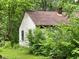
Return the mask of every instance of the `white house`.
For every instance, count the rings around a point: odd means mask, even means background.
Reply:
[[[29,29],[33,30],[38,26],[43,26],[41,25],[45,26],[52,25],[56,25],[60,23],[67,23],[68,20],[67,19],[68,17],[63,13],[62,15],[57,13],[56,11],[36,11],[32,12],[25,12],[25,14],[19,29],[19,44],[22,46],[27,46],[28,47],[29,46],[29,42],[27,36],[27,32],[28,34]]]
[[[33,29],[31,30],[35,29],[36,25],[35,27],[35,24],[31,18],[28,13],[25,13],[24,17],[19,29],[19,44],[22,46],[28,46],[29,42],[28,43],[28,39],[26,35],[27,34],[29,29]]]

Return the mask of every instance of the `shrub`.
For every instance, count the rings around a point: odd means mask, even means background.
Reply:
[[[79,23],[78,18],[70,18],[72,19],[70,23],[68,25],[64,25],[64,24],[59,26],[44,28],[42,29],[38,28],[34,31],[31,31],[30,29],[28,36],[28,38],[30,42],[30,49],[31,53],[35,54],[36,55],[53,56],[51,57],[53,58],[66,59],[67,58],[76,56],[75,59],[78,55],[79,57],[79,46],[78,48],[79,44],[79,35],[78,37],[79,33]]]
[[[34,32],[34,33],[33,35],[31,30],[30,29],[28,37],[30,42],[31,52],[32,53],[38,55],[36,54],[41,54],[41,45],[42,47],[41,41],[45,39],[44,35],[40,29],[38,27]]]

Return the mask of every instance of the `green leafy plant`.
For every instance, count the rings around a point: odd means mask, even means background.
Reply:
[[[63,25],[56,26],[52,27],[54,26],[50,27],[41,29],[42,28],[38,28],[34,31],[29,30],[31,31],[29,31],[28,38],[30,42],[30,49],[31,53],[35,54],[36,55],[53,56],[51,57],[53,58],[57,58],[64,59],[72,57],[76,58],[77,57],[78,57],[79,54],[78,53],[79,39],[78,41],[79,37],[78,34],[79,36],[79,32],[78,28],[79,30],[78,23],[79,25],[78,21],[79,23],[78,18],[71,18],[71,20],[69,24],[67,25],[61,24]],[[75,55],[76,57],[74,57]]]

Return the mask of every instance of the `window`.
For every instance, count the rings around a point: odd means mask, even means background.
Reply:
[[[24,31],[22,29],[21,33],[22,41],[24,41]]]

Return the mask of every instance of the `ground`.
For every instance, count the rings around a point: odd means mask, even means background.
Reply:
[[[28,53],[28,49],[22,48],[16,48],[18,49],[10,48],[0,48],[0,55],[2,55],[7,58],[10,59],[47,59],[47,57],[42,56],[38,56],[32,55]]]

